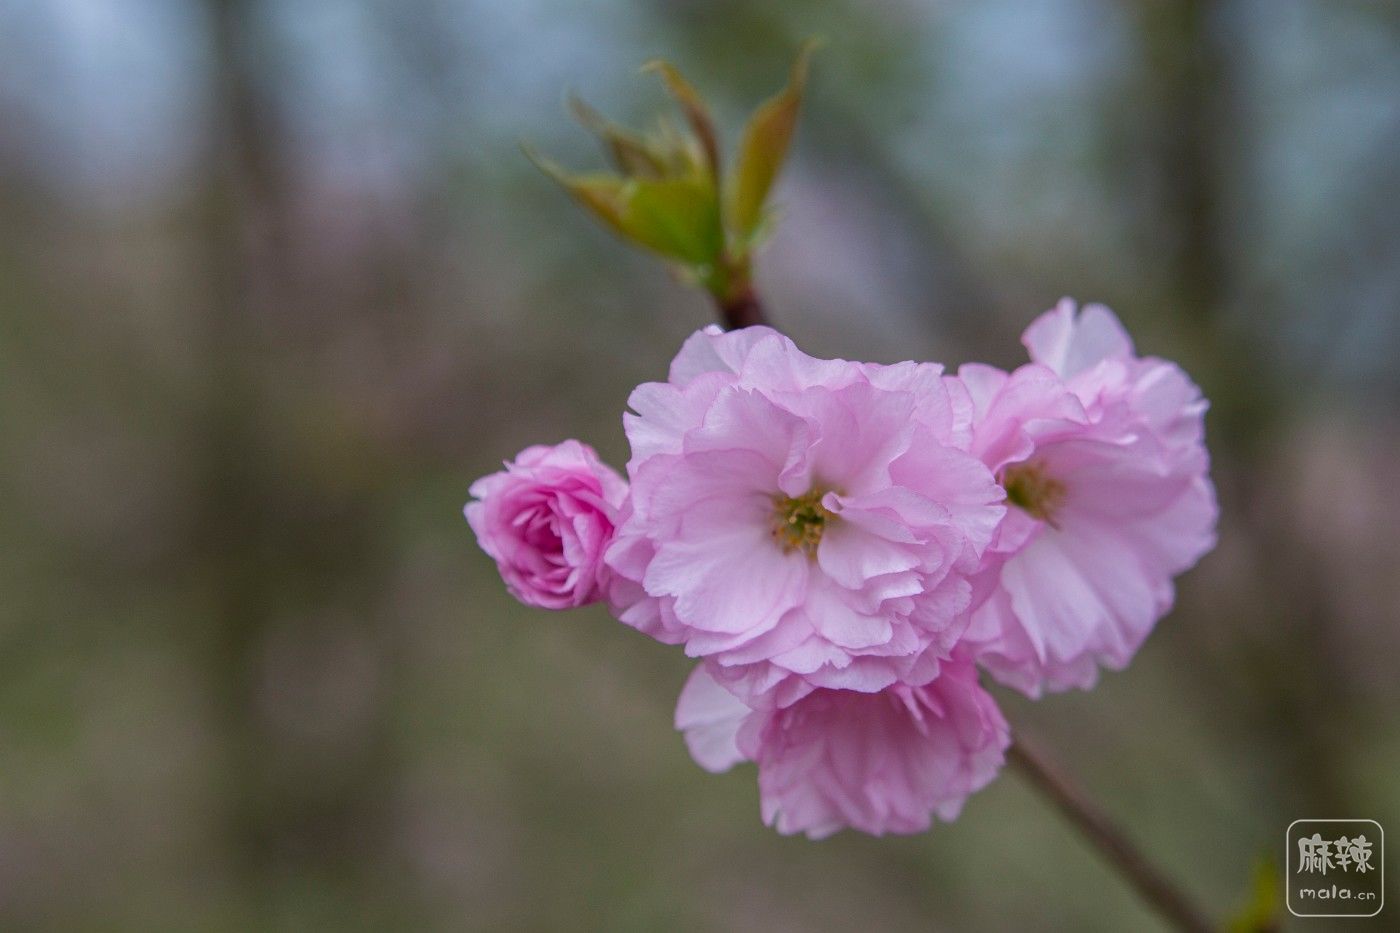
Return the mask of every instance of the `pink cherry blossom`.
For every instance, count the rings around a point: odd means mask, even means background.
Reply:
[[[967,623],[972,577],[1005,509],[991,470],[969,453],[971,404],[959,382],[945,378],[937,364],[876,365],[810,358],[774,330],[755,327],[728,334],[711,327],[690,337],[672,365],[668,382],[641,385],[632,395],[625,427],[632,446],[630,507],[605,558],[617,575],[609,598],[620,619],[666,642],[684,644],[689,655],[711,659],[710,674],[746,697],[772,694],[786,705],[816,687],[873,692],[897,683],[922,684],[933,678]]]
[[[1029,694],[1094,685],[1100,666],[1121,670],[1174,601],[1173,579],[1213,547],[1218,512],[1202,435],[1206,402],[1189,378],[1171,362],[1135,356],[1130,338],[1108,308],[1089,304],[1080,314],[1068,298],[1031,324],[1022,338],[1034,362],[1009,374],[982,365],[963,366],[958,373],[975,405],[973,449],[1007,488],[1008,512],[989,551],[986,572],[992,579],[991,595],[976,610],[966,638],[979,646],[979,661],[1000,680]]]
[[[620,509],[627,495],[627,484],[616,472],[601,462],[592,448],[573,439],[554,446],[533,446],[525,450],[502,471],[485,477],[472,484],[469,493],[479,501],[468,502],[464,512],[483,549],[494,559],[511,593],[523,603],[549,609],[565,609],[596,601],[603,596],[609,575],[601,556],[612,539]]]
[[[696,761],[710,771],[724,771],[740,761],[757,762],[763,820],[782,833],[821,838],[847,827],[874,834],[920,832],[929,828],[932,814],[947,822],[957,817],[968,796],[990,782],[1000,770],[1009,741],[1008,725],[990,695],[979,686],[972,661],[962,655],[944,663],[938,677],[924,686],[894,685],[876,693],[820,689],[783,708],[752,709],[714,680],[704,664],[692,674],[680,696],[675,719]]]

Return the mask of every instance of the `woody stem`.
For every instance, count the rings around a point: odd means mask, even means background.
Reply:
[[[722,265],[723,274],[719,281],[709,286],[710,293],[715,302],[717,314],[724,329],[730,331],[752,326],[768,324],[763,305],[752,283],[751,258],[747,256],[737,259],[726,256]]]
[[[1128,882],[1153,908],[1176,928],[1189,933],[1210,933],[1214,928],[1200,909],[1157,867],[1142,852],[1106,814],[1036,752],[1019,739],[1007,751],[1008,763],[1020,772]],[[723,326],[727,331],[766,323],[762,304],[750,283],[728,298],[715,295],[717,311]]]
[[[745,327],[766,324],[766,319],[762,305],[752,288],[746,288],[736,296],[727,298],[716,298],[717,308],[724,330],[735,330]]]
[[[1156,866],[1142,852],[1104,812],[1022,740],[1017,740],[1007,751],[1008,762],[1069,821],[1078,832],[1098,850],[1108,864],[1120,873],[1157,912],[1177,929],[1194,933],[1208,933],[1214,929],[1204,913]]]

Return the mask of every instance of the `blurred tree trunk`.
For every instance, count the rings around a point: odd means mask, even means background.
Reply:
[[[226,801],[225,843],[249,906],[256,911],[276,910],[273,897],[294,892],[297,880],[332,879],[359,896],[374,888],[375,864],[386,852],[394,757],[387,681],[391,657],[374,600],[382,596],[385,562],[377,540],[385,523],[375,497],[330,493],[278,440],[297,398],[288,398],[274,376],[297,347],[286,347],[286,331],[300,305],[291,282],[297,259],[275,109],[257,82],[270,76],[269,45],[260,35],[257,4],[244,0],[206,0],[210,26],[211,138],[202,222],[208,304],[203,331],[208,389],[189,433],[201,446],[204,509],[195,532],[212,618],[205,663],[227,763],[219,798]],[[349,685],[358,712],[343,719],[334,699],[339,646],[369,653],[363,672],[374,683]],[[315,373],[292,364],[300,379],[310,382]]]
[[[1195,358],[1185,361],[1188,369],[1214,381],[1203,386],[1212,402],[1209,439],[1216,453],[1214,475],[1227,509],[1223,535],[1247,535],[1264,573],[1270,602],[1255,611],[1265,622],[1245,656],[1226,660],[1217,689],[1222,697],[1250,697],[1257,702],[1249,713],[1263,734],[1277,737],[1277,757],[1291,770],[1300,806],[1317,813],[1352,812],[1337,764],[1348,751],[1337,744],[1347,732],[1337,725],[1354,721],[1359,709],[1348,687],[1347,671],[1335,648],[1336,626],[1326,594],[1309,571],[1308,534],[1288,527],[1290,516],[1278,514],[1277,486],[1270,480],[1280,434],[1287,434],[1295,388],[1282,384],[1261,345],[1264,336],[1226,320],[1235,282],[1227,221],[1227,165],[1242,147],[1235,97],[1235,74],[1226,48],[1231,40],[1222,4],[1208,0],[1146,0],[1138,6],[1141,34],[1148,53],[1148,80],[1156,92],[1155,157],[1162,181],[1160,210],[1167,223],[1165,238],[1171,245],[1167,319],[1181,330],[1177,337]],[[1261,626],[1235,627],[1244,640]],[[1253,690],[1240,690],[1239,678],[1258,684]],[[1216,617],[1206,621],[1230,624],[1237,620]]]
[[[259,807],[260,740],[255,701],[255,655],[273,609],[260,544],[257,396],[252,369],[256,343],[247,317],[254,300],[252,258],[248,249],[249,212],[266,194],[268,163],[266,143],[255,126],[255,102],[245,59],[247,4],[222,0],[208,0],[211,47],[210,151],[207,158],[204,228],[208,304],[204,331],[208,390],[190,437],[203,439],[203,513],[196,531],[212,617],[206,664],[227,767],[219,798],[225,803],[226,846],[245,898],[256,899],[262,885],[269,827]]]

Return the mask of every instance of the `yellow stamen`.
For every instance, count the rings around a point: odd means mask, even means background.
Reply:
[[[1067,490],[1063,483],[1047,473],[1043,465],[1035,462],[1023,462],[1006,467],[1001,474],[1000,480],[1006,491],[1008,501],[1033,517],[1058,528],[1055,519],[1056,513],[1063,504]]]
[[[801,496],[793,497],[778,495],[774,497],[775,510],[773,519],[772,538],[782,546],[785,554],[801,549],[810,558],[814,558],[826,524],[836,517],[820,502],[826,491],[814,488]]]

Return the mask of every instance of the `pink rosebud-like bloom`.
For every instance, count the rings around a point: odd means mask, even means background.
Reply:
[[[675,359],[668,382],[644,384],[633,392],[625,425],[632,448],[630,509],[606,558],[617,577],[609,599],[622,621],[708,660],[709,674],[748,699],[764,695],[785,706],[817,687],[874,692],[896,683],[928,683],[966,626],[973,576],[1005,508],[990,469],[968,453],[970,404],[961,386],[934,364],[876,365],[810,358],[776,331],[758,326],[727,334],[712,327],[692,335]]]
[[[743,760],[757,762],[763,820],[783,834],[804,833],[815,840],[847,827],[874,834],[920,832],[928,829],[933,813],[946,822],[955,819],[967,797],[991,781],[1001,768],[1009,741],[1008,725],[990,695],[979,686],[972,661],[962,656],[945,662],[938,677],[924,686],[895,685],[877,693],[819,689],[786,708],[751,709],[708,676],[706,665],[696,669],[682,691],[675,717],[695,760],[709,771],[723,771]]]
[[[609,577],[602,555],[613,537],[618,513],[627,496],[627,484],[616,472],[601,462],[592,448],[573,439],[554,446],[533,446],[525,450],[502,471],[485,477],[472,484],[469,493],[479,501],[468,502],[464,512],[483,549],[494,559],[511,593],[524,604],[551,609],[571,608],[601,599]]]
[[[1172,362],[1136,356],[1130,339],[1112,312],[1100,305],[1087,305],[1080,314],[1068,298],[1035,321],[1022,336],[1034,362],[1010,374],[974,363],[958,371],[976,406],[972,449],[997,475],[1007,491],[1008,512],[988,555],[988,573],[995,575],[995,588],[974,614],[966,639],[979,646],[978,660],[998,679],[1027,693],[1093,686],[1100,666],[1123,669],[1174,600],[1173,579],[1213,547],[1218,512],[1202,435],[1206,402],[1190,379]]]

